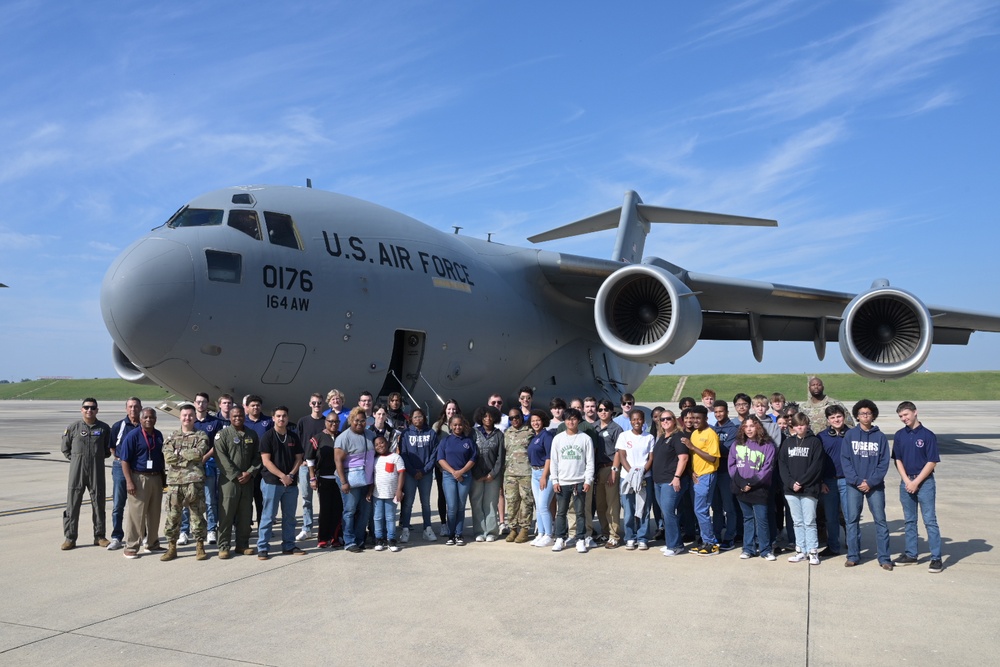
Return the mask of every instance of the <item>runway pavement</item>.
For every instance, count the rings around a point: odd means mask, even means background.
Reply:
[[[448,547],[416,538],[399,553],[318,551],[314,539],[302,544],[306,557],[278,556],[266,562],[241,556],[229,561],[194,561],[192,546],[182,548],[180,559],[166,564],[149,555],[134,561],[87,543],[93,529],[86,499],[80,517],[81,548],[60,552],[68,465],[59,452],[60,433],[80,414],[78,402],[0,401],[0,539],[6,559],[0,596],[0,664],[256,664],[279,665],[354,664],[538,664],[560,662],[591,664],[781,665],[902,664],[995,664],[1000,615],[1000,557],[993,546],[1000,541],[1000,497],[995,480],[1000,468],[1000,402],[918,403],[922,421],[939,435],[943,460],[938,469],[937,511],[944,541],[944,572],[930,575],[922,523],[920,564],[885,572],[874,561],[874,531],[868,520],[863,525],[863,562],[858,568],[843,568],[843,556],[826,560],[820,566],[739,559],[739,549],[712,557],[662,557],[656,546],[647,552],[597,549],[582,555],[570,549],[561,553],[501,542]],[[894,557],[904,547],[897,475],[890,469],[886,504]],[[892,402],[881,402],[879,424],[890,436],[900,427]],[[111,424],[123,416],[123,405],[102,404],[100,418]],[[162,415],[158,425],[165,433],[177,426],[175,419]]]

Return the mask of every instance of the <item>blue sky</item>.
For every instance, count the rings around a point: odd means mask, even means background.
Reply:
[[[99,289],[105,270],[121,250],[199,193],[233,184],[305,184],[374,201],[444,229],[461,224],[467,233],[518,245],[533,234],[619,205],[628,188],[653,204],[779,219],[778,230],[656,226],[645,250],[691,270],[856,292],[882,276],[931,304],[1000,313],[996,185],[1000,167],[999,6],[979,0],[686,3],[631,3],[613,11],[608,3],[201,3],[65,3],[11,0],[0,6],[0,276],[2,315],[0,377],[112,377],[111,342],[100,316]],[[666,372],[846,372],[835,345],[819,363],[809,343],[768,344],[759,366],[746,343],[702,343]],[[934,348],[927,366],[932,370],[1000,369],[1000,335],[974,334],[970,347]],[[614,238],[612,232],[542,244],[542,248],[608,258]]]

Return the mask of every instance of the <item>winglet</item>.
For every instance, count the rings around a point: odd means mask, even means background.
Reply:
[[[776,220],[670,208],[644,204],[636,192],[628,190],[625,194],[623,206],[603,212],[528,238],[529,242],[536,243],[575,236],[615,228],[619,229],[612,260],[631,263],[641,261],[645,238],[649,232],[651,223],[754,226],[777,227]]]

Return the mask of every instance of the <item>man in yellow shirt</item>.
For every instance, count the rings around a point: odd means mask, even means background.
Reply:
[[[692,486],[694,498],[694,508],[701,534],[701,545],[691,551],[698,555],[707,556],[719,553],[719,545],[714,533],[710,512],[720,460],[720,446],[718,435],[707,423],[707,408],[703,405],[697,405],[691,409],[692,431],[689,438],[681,438],[691,454],[692,468]]]

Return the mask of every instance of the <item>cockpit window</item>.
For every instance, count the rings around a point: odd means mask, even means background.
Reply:
[[[171,228],[208,226],[221,225],[224,213],[222,210],[210,209],[200,209],[184,207],[179,211],[167,222],[167,226]]]
[[[234,210],[230,210],[228,222],[229,226],[240,231],[257,240],[261,240],[260,228],[256,211],[250,210]]]
[[[272,244],[297,249],[301,249],[301,245],[293,222],[291,216],[285,214],[265,211],[264,215],[267,227],[268,237]]]
[[[205,252],[206,256],[209,280],[220,282],[237,283],[241,283],[242,258],[239,254],[206,249]]]

